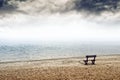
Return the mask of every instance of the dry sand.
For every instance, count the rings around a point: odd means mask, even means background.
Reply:
[[[96,64],[94,65],[84,65],[83,58],[68,58],[60,59],[42,60],[30,61],[12,62],[0,63],[0,80],[120,80],[120,55],[113,55],[109,56],[98,56],[96,59]]]

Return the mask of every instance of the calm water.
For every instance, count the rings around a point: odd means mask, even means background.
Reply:
[[[111,54],[120,54],[120,45],[106,44],[101,44],[103,45],[99,44],[49,44],[43,45],[45,44],[37,45],[26,45],[20,44],[22,45],[0,45],[0,59],[1,63],[3,61],[11,61],[28,60],[35,60],[46,59],[57,58],[74,57],[79,57],[84,56],[88,54],[106,55]]]

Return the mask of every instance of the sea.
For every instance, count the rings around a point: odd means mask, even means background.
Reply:
[[[120,44],[115,43],[117,44],[111,43],[113,44],[103,43],[66,43],[68,44],[64,43],[58,43],[54,44],[50,43],[42,44],[44,43],[41,43],[37,44],[16,44],[12,45],[4,44],[0,44],[0,62],[17,61],[35,60],[49,59],[60,58],[77,57],[84,57],[86,55],[99,55],[97,56],[102,55],[107,55],[120,54]]]

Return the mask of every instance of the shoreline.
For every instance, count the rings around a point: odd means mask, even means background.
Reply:
[[[82,61],[86,58],[84,57],[70,57],[66,58],[56,58],[48,59],[34,60],[30,60],[18,61],[14,61],[0,62],[0,69],[2,64],[3,68],[4,66],[8,67],[6,66],[11,66],[15,67],[20,65],[20,67],[22,63],[23,69],[25,65],[26,66],[27,65],[28,66],[29,65],[36,66],[32,64],[34,64],[34,63],[38,65],[38,63],[41,67],[44,63],[44,66],[47,66],[46,63],[50,63],[48,64],[53,63],[50,65],[48,66],[52,66],[52,64],[57,65],[58,67],[58,64],[62,66],[63,65],[64,66],[62,63],[66,62],[66,64],[68,60],[69,64],[71,62],[75,62],[80,65],[82,64],[82,66],[84,66],[84,62]],[[115,54],[113,55],[100,55],[96,57],[96,63],[100,61],[106,60],[109,59],[112,61],[113,60],[120,58],[120,56],[118,53],[117,55]],[[72,63],[73,65],[75,64],[73,63]]]
[[[78,58],[85,58],[85,56],[80,56],[78,57],[70,57],[58,58],[54,58],[42,59],[29,60],[20,60],[12,61],[14,60],[10,61],[0,61],[0,64],[15,63],[27,62],[31,62],[42,61],[55,60],[65,59]],[[105,55],[97,55],[97,57],[106,56],[120,56],[120,54],[109,54]]]

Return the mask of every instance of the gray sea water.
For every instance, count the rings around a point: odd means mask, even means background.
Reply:
[[[120,54],[120,45],[118,44],[40,44],[36,45],[28,44],[10,45],[1,44],[0,47],[0,62],[13,61],[31,60],[39,60],[44,59],[59,58],[76,57],[80,57],[90,54],[103,55],[116,54]]]

